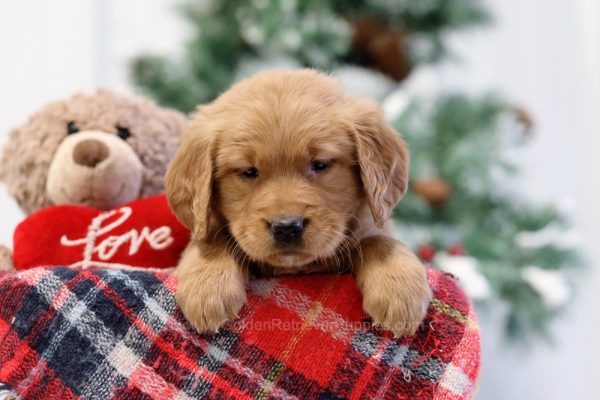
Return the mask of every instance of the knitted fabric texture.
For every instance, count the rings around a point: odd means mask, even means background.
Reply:
[[[64,268],[36,268],[13,274],[0,274],[0,381],[24,399],[184,399],[207,398],[265,399],[270,398],[297,399],[468,399],[472,396],[480,364],[479,331],[471,304],[452,276],[428,269],[429,282],[434,294],[426,319],[414,337],[393,339],[389,333],[372,327],[362,311],[360,294],[352,277],[347,275],[311,275],[252,281],[248,288],[248,302],[237,320],[228,324],[215,335],[198,335],[186,322],[175,302],[176,279],[168,273],[112,270],[76,270]]]

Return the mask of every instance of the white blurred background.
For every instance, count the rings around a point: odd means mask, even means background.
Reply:
[[[600,316],[596,294],[600,292],[600,273],[593,268],[600,256],[600,106],[600,1],[593,0],[489,0],[490,8],[496,19],[494,26],[451,37],[452,48],[463,58],[456,64],[448,63],[435,68],[436,80],[441,86],[476,93],[498,88],[509,99],[527,107],[536,120],[536,137],[522,158],[523,173],[519,187],[533,199],[550,200],[564,205],[574,218],[583,238],[582,249],[590,267],[583,278],[569,313],[554,325],[556,341],[551,347],[542,343],[526,351],[509,347],[496,334],[494,317],[481,318],[483,345],[483,365],[479,399],[597,399],[598,359],[600,355]],[[108,86],[125,91],[134,91],[128,82],[128,61],[135,55],[148,50],[173,54],[179,51],[188,30],[174,10],[177,0],[52,0],[0,2],[0,146],[10,129],[22,123],[28,115],[49,101],[99,86]],[[0,184],[0,243],[10,244],[13,229],[24,216]]]

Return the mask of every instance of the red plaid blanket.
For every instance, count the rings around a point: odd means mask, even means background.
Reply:
[[[395,340],[387,332],[374,329],[361,310],[360,295],[351,276],[316,275],[252,281],[248,290],[249,302],[238,319],[213,336],[202,336],[193,332],[186,323],[174,299],[175,279],[167,273],[129,272],[113,270],[77,271],[64,268],[38,268],[19,273],[0,275],[0,380],[24,399],[144,399],[245,398],[324,399],[467,399],[472,397],[480,363],[479,332],[471,304],[450,275],[429,270],[429,281],[435,296],[426,319],[414,337]]]

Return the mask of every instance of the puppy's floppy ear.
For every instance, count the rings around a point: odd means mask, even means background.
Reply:
[[[353,122],[352,130],[356,146],[356,155],[365,194],[376,225],[382,227],[388,218],[391,211],[398,203],[407,189],[409,156],[407,147],[404,141],[400,136],[385,120],[382,110],[376,102],[365,99],[350,99],[351,105],[345,110],[351,112],[348,118]]]
[[[209,225],[213,171],[213,156],[214,138],[206,118],[198,112],[192,116],[192,119],[183,135],[181,144],[167,170],[165,181],[165,187],[169,204],[180,221],[192,231],[194,239],[201,240],[206,237]]]

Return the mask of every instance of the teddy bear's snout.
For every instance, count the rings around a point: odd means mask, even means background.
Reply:
[[[78,143],[73,150],[73,159],[76,164],[88,167],[93,168],[109,157],[110,151],[107,145],[100,141],[95,139],[88,139]]]
[[[144,167],[139,157],[131,145],[120,137],[112,133],[101,131],[81,131],[66,137],[58,147],[49,168],[46,183],[46,189],[48,197],[52,204],[83,204],[101,209],[110,209],[139,197],[144,177]]]

